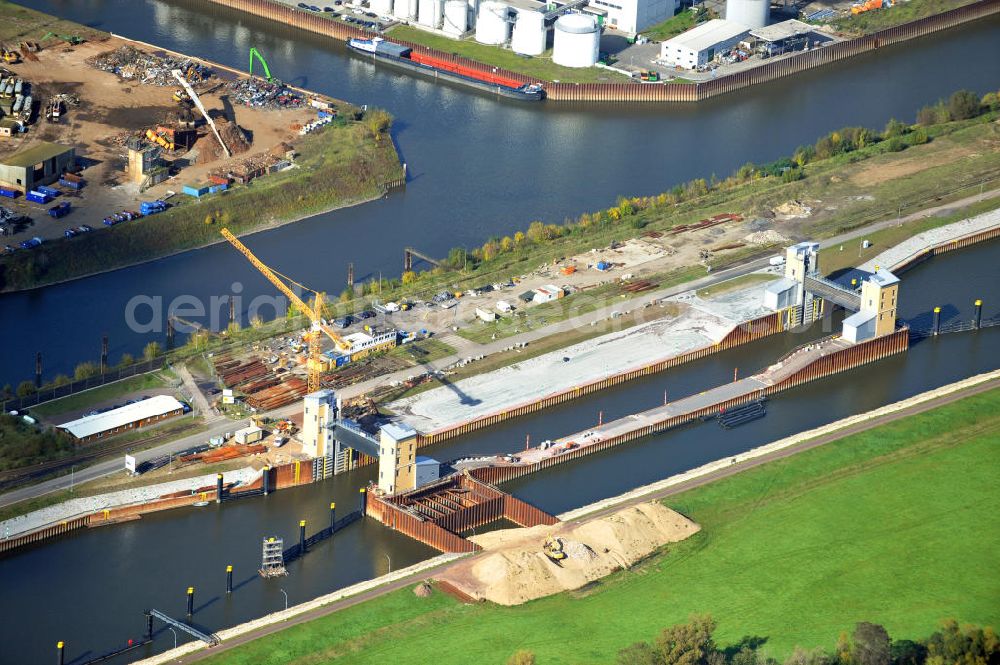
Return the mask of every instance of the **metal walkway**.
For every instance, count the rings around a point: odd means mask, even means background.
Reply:
[[[820,298],[854,312],[860,310],[860,296],[852,290],[825,278],[806,276],[804,280],[805,290]]]
[[[187,624],[177,620],[155,609],[151,609],[148,613],[152,616],[159,619],[170,626],[179,629],[212,646],[218,645],[221,641],[217,635],[208,635]]]

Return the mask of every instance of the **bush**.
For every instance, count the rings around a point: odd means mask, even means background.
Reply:
[[[909,132],[910,128],[907,124],[893,118],[889,120],[882,134],[883,138],[888,139],[902,136]]]
[[[886,141],[884,145],[887,152],[898,152],[904,150],[906,147],[906,143],[898,136],[894,136]]]
[[[36,388],[35,384],[31,381],[22,381],[18,386],[16,390],[16,396],[22,398],[27,397],[32,395],[36,392]]]
[[[74,370],[74,379],[78,381],[87,379],[96,376],[100,374],[100,369],[96,363],[88,361],[78,364]]]
[[[918,128],[908,135],[909,143],[911,145],[920,145],[928,143],[930,139],[926,131],[922,128]]]
[[[954,120],[963,120],[973,118],[979,115],[981,111],[981,105],[979,97],[974,93],[968,90],[959,90],[952,94],[948,102],[949,119]]]

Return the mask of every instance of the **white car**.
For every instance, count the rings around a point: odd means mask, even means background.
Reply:
[[[392,17],[387,15],[378,16],[380,21],[388,23],[393,21],[395,19]]]
[[[364,15],[364,13],[363,9],[357,8],[356,8],[352,10],[353,13],[357,15]]]

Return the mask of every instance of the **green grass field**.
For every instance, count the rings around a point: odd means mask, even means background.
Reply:
[[[1000,564],[1000,533],[996,508],[1000,496],[994,470],[1000,462],[1000,390],[993,391],[832,443],[672,497],[665,502],[701,523],[702,532],[641,564],[580,592],[557,595],[510,609],[487,604],[463,605],[439,593],[422,600],[406,589],[265,638],[204,661],[212,665],[337,663],[503,663],[517,649],[532,650],[540,663],[611,663],[618,649],[639,640],[651,640],[662,627],[685,621],[691,613],[711,613],[720,623],[715,638],[724,647],[747,635],[767,638],[762,650],[782,659],[796,646],[832,648],[839,634],[863,620],[882,623],[895,639],[925,637],[946,617],[990,626],[1000,621],[1000,579],[994,574]]]

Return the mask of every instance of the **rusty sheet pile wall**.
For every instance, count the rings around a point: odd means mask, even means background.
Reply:
[[[992,15],[1000,13],[1000,0],[981,0],[975,3],[861,37],[832,44],[766,63],[755,68],[700,83],[684,84],[667,82],[655,84],[634,82],[577,84],[544,82],[547,99],[558,101],[689,103],[704,100],[829,64]],[[353,38],[369,38],[375,35],[341,22],[270,0],[210,0],[216,4],[249,13],[343,41]],[[542,82],[537,79],[465,58],[401,40],[394,40],[402,44],[485,73],[494,73],[526,83]]]
[[[903,327],[891,334],[864,342],[832,353],[819,359],[778,383],[766,389],[766,394],[771,395],[813,380],[829,376],[880,360],[886,357],[906,351],[909,345],[909,327]]]
[[[418,437],[417,448],[437,443],[514,418],[525,415],[608,388],[663,371],[785,330],[784,310],[739,325],[727,334],[720,342],[661,360],[602,379],[597,380],[498,412],[486,415],[476,419],[455,424]]]
[[[366,513],[384,524],[443,552],[472,552],[481,549],[478,545],[461,537],[461,533],[504,518],[524,527],[558,523],[558,518],[470,476],[455,475],[411,492],[388,496],[369,495]]]

